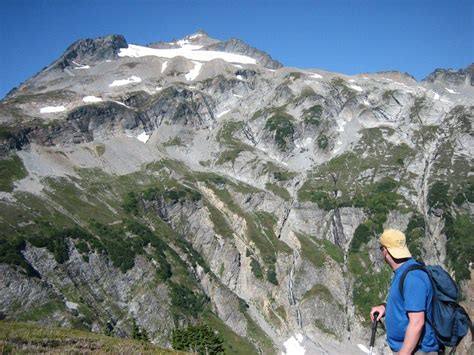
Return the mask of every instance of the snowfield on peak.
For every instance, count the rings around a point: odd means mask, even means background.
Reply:
[[[209,51],[199,50],[200,46],[184,45],[180,48],[166,49],[157,49],[135,45],[130,44],[127,48],[122,48],[118,54],[121,57],[132,57],[155,56],[165,58],[173,58],[177,56],[182,56],[191,60],[203,62],[207,62],[216,59],[222,59],[230,63],[253,64],[258,63],[255,59],[247,56],[230,53],[215,51]]]

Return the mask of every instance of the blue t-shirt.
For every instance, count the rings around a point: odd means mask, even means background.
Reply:
[[[416,264],[415,259],[409,259],[394,272],[391,283],[387,300],[385,317],[386,319],[387,341],[392,351],[398,352],[403,345],[406,329],[409,323],[408,312],[425,312],[425,326],[421,335],[421,344],[417,345],[416,351],[420,350],[424,352],[428,352],[437,351],[439,347],[433,329],[427,320],[427,317],[431,322],[433,289],[428,276],[423,270],[413,270],[408,273],[405,279],[403,288],[404,298],[401,297],[399,286],[400,278],[404,271],[411,265]]]

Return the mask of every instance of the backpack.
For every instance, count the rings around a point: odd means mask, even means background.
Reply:
[[[403,273],[400,280],[399,287],[400,293],[403,299],[403,284],[408,272],[412,270],[422,270],[428,275],[433,288],[432,311],[432,321],[427,320],[433,328],[436,337],[441,346],[453,347],[452,354],[455,350],[455,348],[469,331],[473,332],[472,323],[466,311],[457,302],[459,291],[455,282],[447,272],[440,265],[426,265],[422,262],[418,261],[419,264],[409,266]]]

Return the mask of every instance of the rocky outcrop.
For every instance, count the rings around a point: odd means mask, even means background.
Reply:
[[[117,54],[121,48],[127,48],[128,46],[126,39],[121,35],[108,35],[110,36],[101,37],[94,39],[82,39],[77,41],[67,48],[64,54],[56,61],[47,68],[50,69],[64,69],[71,66],[84,66],[98,61],[113,60],[118,58]]]
[[[452,69],[437,69],[422,80],[433,83],[442,83],[447,85],[458,86],[462,86],[467,85],[474,86],[474,63],[463,69],[456,70]]]
[[[246,55],[257,60],[258,63],[264,67],[271,69],[278,69],[282,67],[281,63],[275,60],[268,54],[255,48],[250,46],[244,42],[236,38],[232,38],[232,39],[208,45],[203,48],[206,50],[213,50],[226,52]]]

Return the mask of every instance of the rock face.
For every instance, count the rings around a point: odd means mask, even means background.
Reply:
[[[462,86],[467,85],[474,86],[474,63],[463,69],[456,71],[452,69],[437,69],[429,75],[423,80],[433,83],[439,82],[449,84],[456,86]]]
[[[235,53],[247,55],[253,58],[257,59],[258,63],[267,68],[272,69],[278,69],[282,67],[281,63],[271,58],[268,54],[248,45],[242,41],[238,39],[233,38],[226,41],[218,42],[205,46],[204,49],[209,50],[213,50],[225,52]]]
[[[117,59],[117,54],[120,48],[126,48],[128,45],[126,39],[121,35],[109,35],[111,36],[100,37],[96,39],[81,39],[74,43],[68,48],[60,59],[52,64],[50,68],[53,69],[64,69],[71,66],[85,66],[94,62]]]
[[[474,88],[463,84],[472,68],[455,75],[439,73],[420,83],[404,73],[385,72],[348,77],[339,74],[282,67],[269,56],[237,40],[217,41],[201,31],[180,40],[143,47],[128,45],[121,35],[76,42],[51,66],[26,82],[0,103],[0,315],[5,318],[76,327],[117,336],[132,336],[138,327],[155,343],[170,347],[172,331],[203,321],[222,333],[228,353],[281,353],[288,338],[303,344],[308,353],[352,353],[354,343],[367,343],[368,310],[385,299],[391,273],[378,254],[377,237],[384,228],[398,228],[406,233],[412,253],[430,263],[441,263],[453,274],[465,292],[468,311],[472,314],[472,245],[474,182],[472,175]]]

